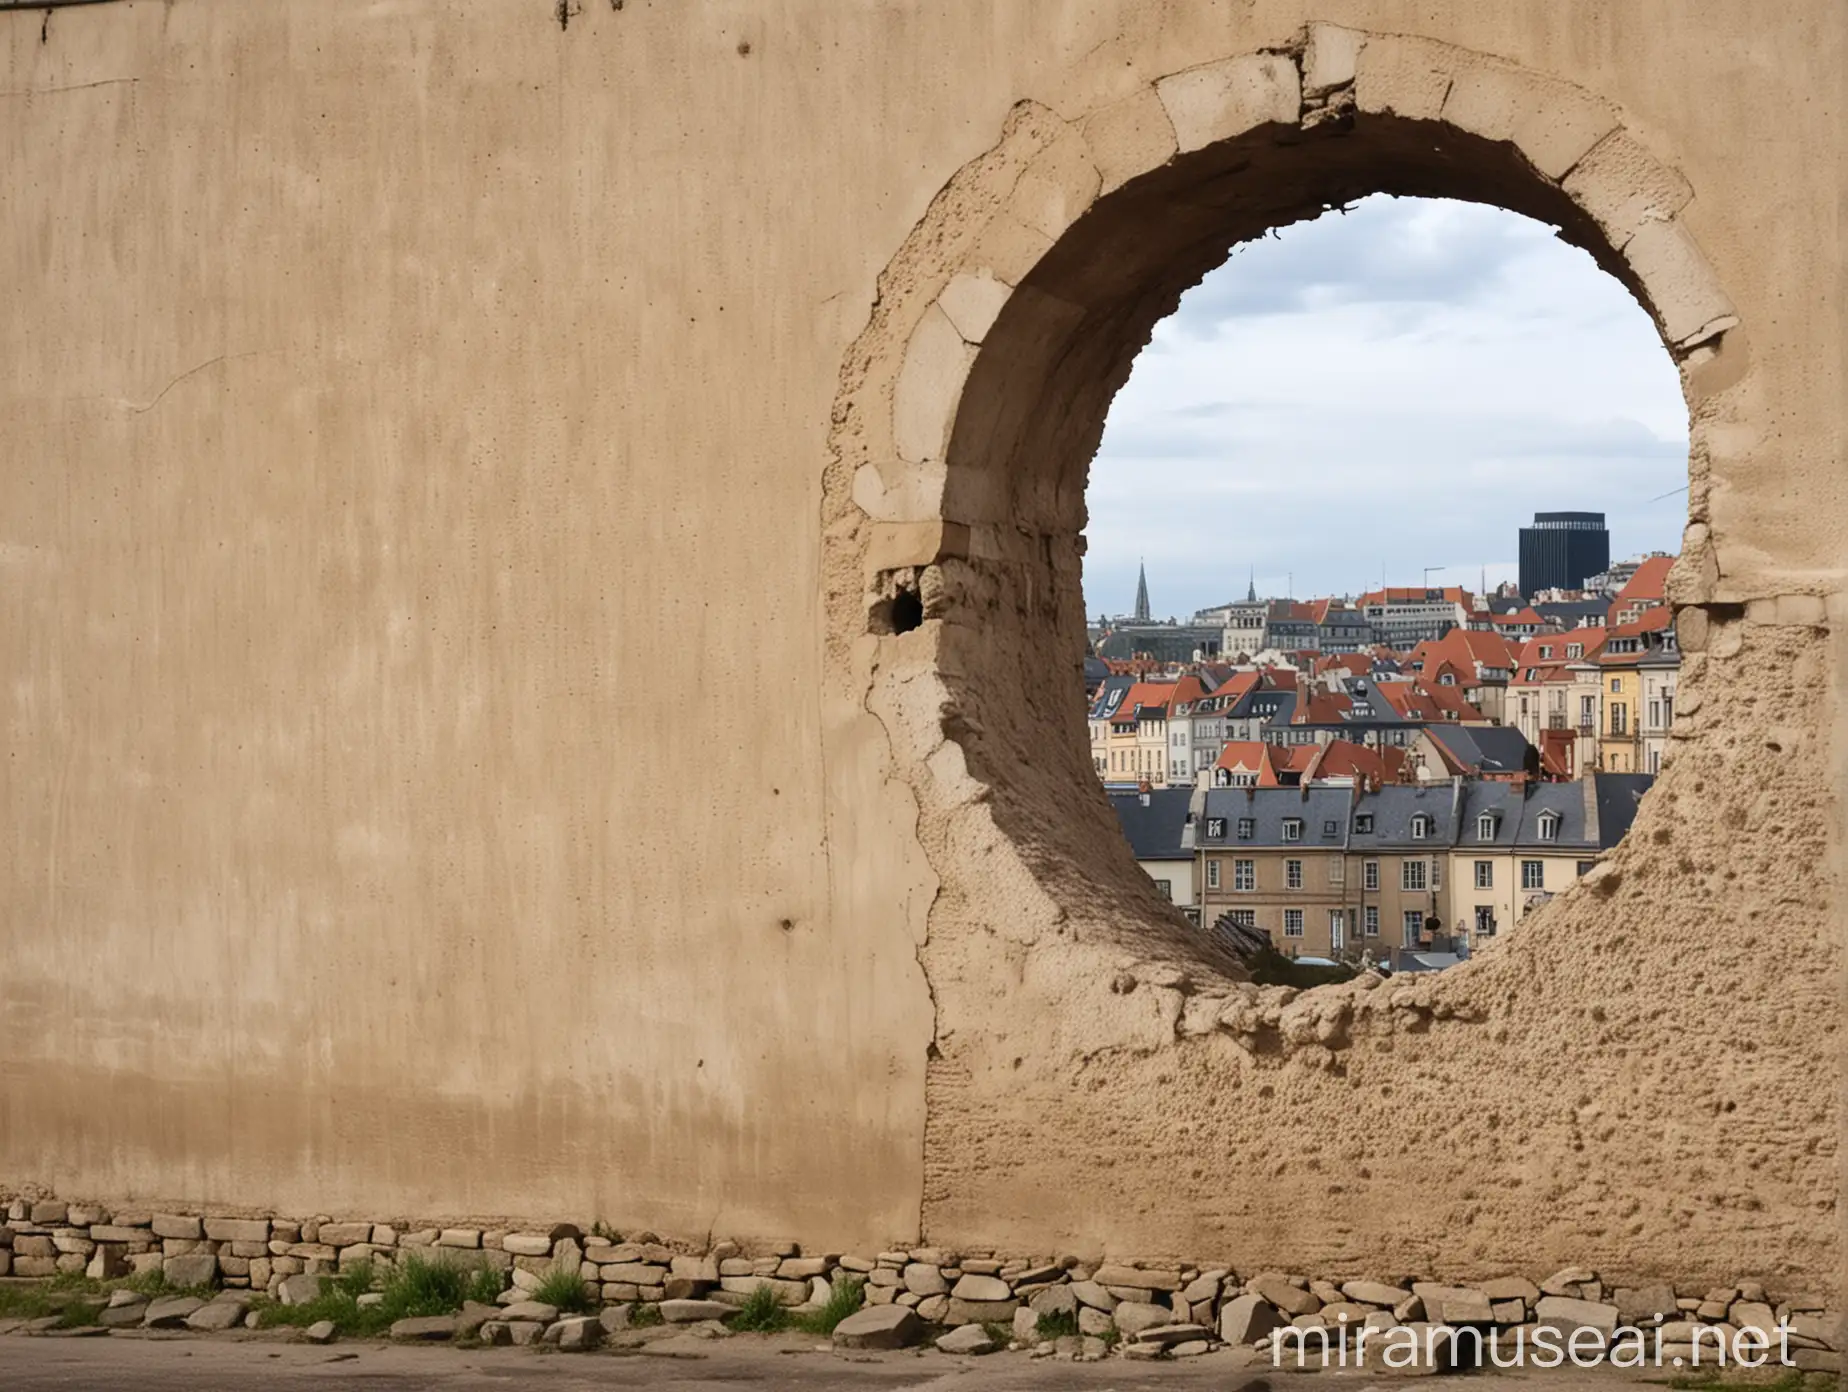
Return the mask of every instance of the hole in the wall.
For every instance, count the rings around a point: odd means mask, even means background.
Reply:
[[[1179,300],[1115,398],[1089,482],[1085,569],[1090,755],[1133,852],[1159,892],[1200,928],[1235,940],[1259,981],[1310,987],[1366,969],[1428,971],[1493,948],[1620,841],[1666,753],[1680,660],[1667,606],[1667,574],[1685,522],[1686,412],[1673,364],[1634,298],[1549,226],[1494,207],[1450,201],[1372,197],[1247,243]]]
[[[920,591],[914,583],[902,581],[894,585],[890,594],[875,601],[869,617],[869,631],[882,636],[899,635],[914,631],[921,626],[925,618],[923,598]]]
[[[1548,224],[1636,295],[1636,281],[1590,220],[1557,186],[1536,176],[1514,149],[1432,123],[1369,115],[1344,134],[1269,128],[1181,156],[1101,199],[1057,240],[1020,283],[988,330],[963,388],[949,444],[943,515],[998,537],[999,560],[961,562],[958,583],[999,597],[981,613],[980,640],[942,672],[969,773],[992,789],[991,814],[1045,890],[1086,932],[1144,954],[1176,952],[1198,930],[1164,905],[1125,849],[1093,764],[1077,677],[1085,655],[1085,613],[1079,573],[1088,465],[1097,450],[1106,412],[1155,326],[1236,245],[1375,193],[1487,203]],[[1304,477],[1305,506],[1325,504]],[[1315,379],[1316,361],[1299,363],[1305,381]]]

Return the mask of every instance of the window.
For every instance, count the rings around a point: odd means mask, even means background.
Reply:
[[[1367,891],[1377,891],[1380,886],[1380,863],[1376,860],[1368,860],[1363,863],[1363,889]]]
[[[1583,654],[1583,645],[1580,643],[1572,643],[1567,646],[1567,658],[1572,659],[1582,658]]]
[[[1255,819],[1248,817],[1238,818],[1237,829],[1237,838],[1241,840],[1251,840],[1255,831]]]
[[[1544,862],[1539,860],[1523,860],[1521,870],[1523,890],[1542,890],[1544,886]]]
[[[1659,728],[1661,724],[1662,714],[1662,704],[1659,698],[1648,701],[1648,727],[1652,729]]]
[[[1153,881],[1161,894],[1172,902],[1173,898],[1172,889],[1172,881],[1167,879],[1157,879]]]
[[[1588,727],[1595,723],[1595,697],[1588,695],[1582,695],[1580,703],[1580,724]]]
[[[1493,907],[1487,906],[1477,906],[1475,913],[1475,929],[1477,934],[1486,936],[1495,934],[1496,925]]]
[[[1248,859],[1240,859],[1234,861],[1234,891],[1249,892],[1255,890],[1255,861]]]
[[[1474,864],[1474,884],[1477,889],[1493,889],[1493,862],[1489,860],[1476,860]]]
[[[1420,911],[1405,911],[1402,920],[1403,940],[1408,943],[1416,943],[1421,939],[1423,931],[1424,917]]]
[[[1365,937],[1374,938],[1379,937],[1379,929],[1380,923],[1379,910],[1378,906],[1367,906],[1363,911],[1363,929]]]
[[[1284,937],[1301,938],[1304,934],[1304,915],[1301,909],[1285,909],[1284,914]]]
[[[1408,859],[1402,862],[1401,885],[1402,891],[1424,891],[1428,884],[1428,869],[1426,861],[1420,860]]]
[[[1339,910],[1331,910],[1329,914],[1329,937],[1331,949],[1338,952],[1345,944],[1345,924],[1343,912]]]
[[[1339,832],[1339,821],[1332,819],[1328,819],[1323,821],[1323,831],[1322,833],[1325,838],[1331,838],[1337,836]]]
[[[1286,888],[1293,890],[1300,890],[1303,886],[1303,862],[1299,859],[1290,859],[1285,861],[1286,879]]]
[[[1539,649],[1540,657],[1544,660],[1551,659],[1553,652],[1553,648],[1549,645],[1541,645]]]
[[[1411,835],[1413,839],[1426,839],[1429,835],[1432,823],[1430,818],[1426,815],[1421,813],[1414,816],[1411,821]]]
[[[1595,862],[1588,860],[1581,860],[1576,863],[1576,873],[1580,878],[1587,874],[1593,869]]]
[[[1301,841],[1303,826],[1302,820],[1297,818],[1285,818],[1282,823],[1282,839],[1287,842]]]
[[[1220,888],[1220,862],[1216,859],[1208,858],[1206,865],[1206,883],[1208,888],[1215,889]]]
[[[1345,860],[1338,857],[1328,859],[1328,875],[1329,883],[1333,885],[1341,885],[1345,883]]]
[[[1249,928],[1255,928],[1255,911],[1250,909],[1231,910],[1231,918],[1234,926]]]
[[[1493,813],[1485,813],[1478,817],[1477,828],[1477,836],[1479,840],[1493,840],[1497,833],[1498,818]]]
[[[1613,677],[1610,682],[1610,690],[1614,693],[1620,693],[1622,689],[1621,683],[1621,679]]]
[[[1226,832],[1226,819],[1222,817],[1207,817],[1206,822],[1206,835],[1209,840],[1215,840],[1224,839]]]
[[[1613,735],[1624,735],[1628,733],[1627,706],[1620,704],[1613,704],[1611,708],[1611,729]]]
[[[1537,832],[1539,840],[1546,841],[1556,841],[1561,818],[1557,814],[1550,811],[1541,814],[1538,820]]]
[[[1355,832],[1362,834],[1370,834],[1373,830],[1374,821],[1372,813],[1362,813],[1355,816]]]

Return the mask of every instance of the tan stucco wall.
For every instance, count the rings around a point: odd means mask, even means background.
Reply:
[[[1758,1272],[1837,1290],[1840,970],[1835,732],[1841,647],[1824,621],[1842,578],[1841,21],[1834,3],[1375,3],[1005,0],[584,5],[561,27],[553,0],[137,2],[0,16],[5,165],[0,640],[8,677],[8,757],[0,767],[0,1177],[86,1194],[332,1211],[601,1216],[615,1224],[867,1243],[917,1234],[1046,1250],[1062,1242],[1268,1260],[1479,1269],[1570,1256],[1673,1276]],[[1034,473],[957,505],[1004,497],[1029,533],[996,554],[1046,584],[1029,603],[981,559],[926,582],[984,619],[866,635],[870,526],[855,471],[895,460],[917,390],[894,393],[912,334],[1028,163],[1081,119],[1192,65],[1288,43],[1311,18],[1425,36],[1591,92],[1694,191],[1680,215],[1741,321],[1687,376],[1697,440],[1684,604],[1686,738],[1612,875],[1556,905],[1389,1028],[1349,1008],[1320,1044],[1314,1019],[1253,1035],[1214,1026],[1228,970],[1177,936],[1110,824],[1062,666],[1074,653],[1081,463],[1114,368],[1100,357]],[[1017,791],[983,778],[1060,728],[1065,741]],[[1031,394],[977,362],[986,402],[1025,412]],[[990,258],[1025,278],[1045,240],[1000,240]],[[1126,354],[1147,302],[1095,351]]]

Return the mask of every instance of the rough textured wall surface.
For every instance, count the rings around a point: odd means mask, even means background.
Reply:
[[[601,1212],[612,1224],[861,1243],[903,1238],[1473,1273],[1586,1258],[1614,1276],[1760,1273],[1838,1291],[1841,951],[1838,892],[1842,330],[1838,163],[1845,68],[1839,14],[1819,0],[1748,14],[1724,3],[1300,4],[1295,0],[661,5],[174,0],[0,16],[4,254],[0,634],[10,685],[0,917],[0,1173],[63,1193],[267,1208],[507,1215]],[[1646,300],[1683,367],[1695,436],[1688,559],[1675,581],[1688,662],[1674,761],[1612,866],[1486,959],[1427,987],[1256,1001],[1158,902],[1115,837],[1062,689],[1077,654],[1083,473],[1109,398],[1155,318],[1237,238],[1372,188],[1485,198],[1556,220]],[[913,589],[928,621],[894,635],[885,602]]]

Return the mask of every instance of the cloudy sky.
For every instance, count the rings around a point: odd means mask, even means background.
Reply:
[[[1686,485],[1687,420],[1676,373],[1642,308],[1584,253],[1555,239],[1550,227],[1483,205],[1378,196],[1238,249],[1158,329],[1112,408],[1091,477],[1085,587],[1090,614],[1130,611],[1139,559],[1146,558],[1154,614],[1186,618],[1198,607],[1242,597],[1253,565],[1260,596],[1351,594],[1380,583],[1422,584],[1425,566],[1446,567],[1431,582],[1475,586],[1485,566],[1490,584],[1516,577],[1517,531],[1536,510],[1583,509],[1607,513],[1613,558],[1678,546],[1686,505]]]

